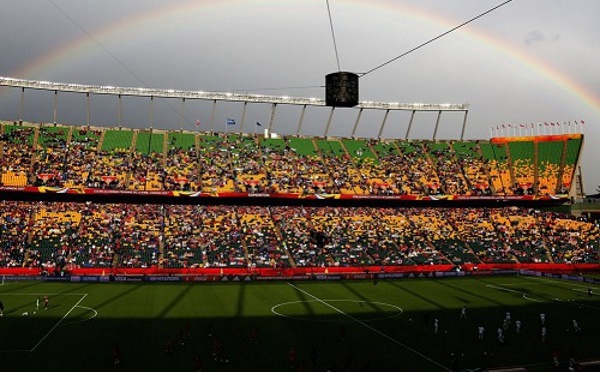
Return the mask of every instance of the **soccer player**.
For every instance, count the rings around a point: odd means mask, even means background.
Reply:
[[[36,299],[36,311],[39,311],[40,307],[40,300],[39,295]]]
[[[223,344],[221,340],[218,336],[215,336],[213,340],[213,355],[214,361],[224,362],[224,356],[223,358],[224,352],[224,348]]]
[[[508,331],[510,322],[506,317],[503,321],[503,329],[504,331]]]
[[[497,331],[497,336],[498,340],[500,343],[504,343],[504,333],[502,328],[498,328]]]
[[[543,327],[545,324],[546,317],[545,313],[540,313],[540,320]]]
[[[45,296],[44,297],[44,309],[47,310],[49,306],[49,299],[47,295]]]
[[[258,342],[258,330],[255,324],[252,328],[250,333],[249,344],[254,344]]]
[[[3,316],[4,306],[1,300],[0,302],[0,316]]]
[[[190,339],[191,337],[191,327],[189,323],[186,323],[184,332],[184,336],[186,339]]]
[[[581,330],[579,326],[578,327],[578,322],[574,319],[573,318],[572,323],[574,332],[580,332]]]
[[[434,333],[437,334],[439,329],[439,322],[437,318],[435,318],[434,321]]]
[[[313,345],[309,353],[309,361],[312,368],[313,366],[313,370],[316,368],[318,359],[318,355],[316,347]]]
[[[545,339],[546,341],[547,331],[545,326],[542,326],[541,331],[541,339],[544,343]]]
[[[560,365],[560,354],[558,350],[556,349],[554,349],[552,354],[553,358],[553,363],[555,368],[558,368]]]
[[[296,350],[294,347],[290,347],[288,354],[288,359],[291,367],[293,367],[295,363],[296,359]]]
[[[520,334],[521,328],[521,322],[520,320],[516,320],[515,325],[515,330],[517,334]]]
[[[466,306],[463,306],[461,310],[460,320],[461,319],[467,319],[467,310]]]
[[[117,343],[113,347],[112,354],[113,364],[116,365],[120,364],[120,349]],[[39,299],[38,300],[39,302]]]
[[[342,324],[340,328],[340,340],[343,342],[347,341],[346,340],[346,329],[345,325]]]
[[[506,320],[508,324],[511,324],[512,323],[511,318],[511,314],[510,312],[506,312],[505,319]]]
[[[172,345],[172,341],[171,338],[168,338],[165,343],[165,350],[164,348],[165,353],[172,353],[173,349]]]
[[[203,371],[202,364],[202,359],[199,353],[195,356],[194,363],[194,368],[195,372],[201,372]]]
[[[591,286],[588,286],[587,291],[588,296],[592,296],[593,293],[592,288]]]
[[[183,329],[180,328],[178,331],[178,342],[180,346],[185,346],[185,340],[184,333]]]
[[[478,338],[479,340],[483,340],[484,338],[485,328],[483,326],[479,326],[478,329]]]

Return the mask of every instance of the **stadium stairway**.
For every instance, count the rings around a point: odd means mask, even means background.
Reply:
[[[288,260],[291,267],[295,268],[296,266],[295,260],[294,260],[293,256],[285,244],[284,243],[281,247],[286,255],[288,256]],[[276,235],[281,242],[285,241],[279,224],[275,224],[274,228],[275,232]],[[269,207],[268,209],[270,217],[271,215],[271,211]]]
[[[533,160],[534,168],[534,179],[533,188],[535,194],[539,193],[540,174],[539,173],[539,142],[535,141],[534,140],[533,146],[534,144],[534,156]]]
[[[510,176],[511,184],[509,188],[509,190],[513,188],[516,182],[516,179],[514,170],[513,165],[513,161],[511,157],[510,146],[509,147],[507,143],[504,147],[505,147],[506,157],[507,162]]]
[[[40,134],[39,126],[36,126],[34,130],[33,145],[33,149],[36,149],[39,144]]]
[[[163,135],[163,141],[162,158],[162,162],[161,162],[163,169],[166,169],[167,167],[168,144],[169,143],[168,138],[168,134],[166,131]]]
[[[488,184],[492,192],[492,194],[497,195],[497,191],[493,181],[492,182],[492,178],[489,167],[485,166],[482,167],[484,173],[487,178]],[[481,145],[478,140],[476,150],[477,148],[477,153],[479,158],[483,159],[483,154],[482,152]]]
[[[563,141],[563,145],[560,166],[557,178],[555,188],[558,192],[562,187],[562,181],[564,176],[567,158],[568,142],[569,141]]]
[[[138,139],[138,131],[134,129],[132,137],[132,141],[130,149],[133,151],[136,148]]]
[[[100,137],[99,139],[95,150],[97,151],[101,151],[99,150],[102,149],[105,137],[106,131],[102,130],[101,133]]]

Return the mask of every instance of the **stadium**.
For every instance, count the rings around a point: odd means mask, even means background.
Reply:
[[[171,1],[68,4],[53,0],[32,5],[9,2],[0,17],[1,43],[6,49],[0,64],[0,371],[274,371],[307,372],[432,371],[600,371],[600,321],[600,201],[585,192],[598,177],[586,162],[597,153],[594,119],[600,111],[600,102],[586,80],[594,57],[585,41],[589,20],[571,7],[522,4],[503,14],[512,0],[493,5],[467,1],[451,6],[416,1],[326,2],[329,25],[323,21],[323,1],[249,2]],[[456,35],[383,78],[371,73],[455,31]],[[325,76],[325,85],[308,85],[321,74],[332,45],[323,42],[323,32],[331,33],[338,71]],[[334,26],[342,46],[351,47],[358,73],[342,70]],[[444,102],[450,96],[470,103],[404,103],[359,99],[359,78],[363,96]],[[562,71],[560,63],[566,55],[579,62],[576,70]],[[555,24],[569,24],[560,35],[544,28]],[[390,48],[413,48],[389,60]],[[310,98],[288,93],[299,90],[313,92]],[[384,57],[388,62],[364,69]],[[285,86],[296,78],[303,86]]]
[[[0,130],[2,162],[1,299],[5,308],[1,324],[4,335],[0,349],[4,370],[28,370],[39,357],[52,358],[60,341],[69,340],[68,363],[78,370],[191,370],[197,363],[207,370],[452,370],[513,367],[517,370],[565,369],[575,362],[593,369],[600,356],[593,340],[598,329],[597,273],[600,269],[599,226],[592,213],[571,213],[571,203],[577,196],[577,170],[584,139],[580,133],[543,133],[543,128],[481,140],[420,140],[271,134],[268,122],[263,133],[137,129],[18,121],[3,121]],[[2,83],[21,90],[42,89],[53,95],[73,90],[85,95],[112,94],[120,103],[131,88],[98,87],[3,78]],[[233,97],[243,106],[267,100],[275,117],[276,105],[297,104],[274,96]],[[194,93],[137,89],[136,94],[149,98],[166,94],[177,100],[193,99]],[[414,115],[423,110],[443,111],[457,107],[400,107]],[[304,109],[335,110],[315,100],[300,103]],[[354,111],[390,109],[386,104],[362,103]],[[202,98],[215,105],[231,99],[226,93]],[[50,297],[48,310],[34,304],[42,295]],[[539,314],[547,315],[547,326],[539,324]],[[478,340],[479,326],[488,332]],[[511,324],[506,324],[505,313],[512,314]],[[517,318],[524,329],[514,330]],[[92,358],[83,350],[96,349]]]

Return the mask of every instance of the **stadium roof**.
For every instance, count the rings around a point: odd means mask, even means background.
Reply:
[[[25,89],[44,90],[53,91],[122,96],[157,97],[165,98],[188,99],[219,101],[260,103],[317,106],[325,106],[325,100],[318,98],[306,98],[255,94],[245,93],[190,91],[171,89],[145,88],[137,87],[121,87],[77,84],[20,79],[0,76],[0,86],[19,87]],[[468,111],[469,103],[458,104],[446,103],[442,104],[420,103],[409,103],[362,101],[355,108],[362,109],[388,110],[433,111]]]

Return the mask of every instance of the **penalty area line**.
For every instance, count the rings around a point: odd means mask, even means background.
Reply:
[[[414,349],[408,346],[388,335],[382,332],[360,320],[328,303],[315,296],[291,283],[288,282],[287,284],[297,290],[319,302],[337,312],[359,324],[407,350],[436,365],[445,371],[451,371],[451,370],[439,363]]]
[[[591,287],[593,289],[597,289],[599,288],[590,283],[582,282],[584,281],[576,282],[571,282],[565,279],[557,280],[550,278],[533,276],[529,278],[536,280],[559,284],[576,287],[583,288]]]
[[[51,296],[81,296],[88,295],[85,293],[2,293],[2,296],[46,296],[44,295]]]
[[[503,286],[498,286],[491,284],[487,284],[486,287],[503,291],[519,294],[521,294],[523,299],[534,302],[544,302],[544,301],[536,299],[533,298],[528,296],[525,292],[520,291],[502,287]]]
[[[46,333],[30,351],[31,352],[35,351],[40,344],[57,328],[74,309],[78,307],[81,302],[87,297],[87,293],[82,296],[82,297],[58,322]]]

